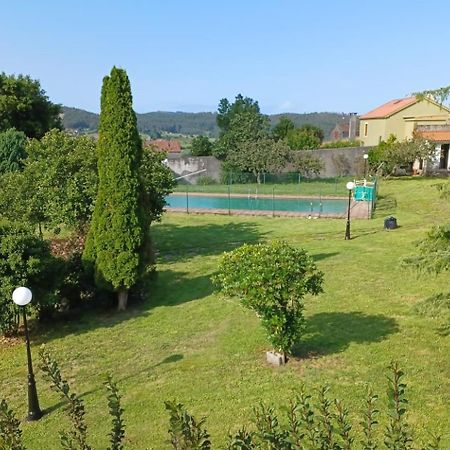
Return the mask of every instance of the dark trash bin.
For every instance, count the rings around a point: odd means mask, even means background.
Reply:
[[[391,217],[386,218],[384,222],[384,229],[390,230],[393,229],[397,228],[397,220],[395,217],[391,216]]]

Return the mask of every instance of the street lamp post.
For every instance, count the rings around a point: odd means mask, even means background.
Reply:
[[[367,177],[367,163],[369,156],[366,152],[363,156],[364,160],[364,179],[368,178]]]
[[[350,230],[350,220],[351,200],[351,194],[355,184],[351,181],[346,184],[346,188],[347,188],[349,193],[348,198],[348,204],[347,219],[345,235],[345,240],[349,240],[351,239]]]
[[[13,302],[22,309],[26,341],[28,369],[28,413],[27,417],[28,421],[35,421],[40,419],[43,415],[39,405],[35,381],[32,364],[29,335],[26,314],[26,305],[30,303],[32,298],[32,294],[31,290],[25,287],[17,287],[12,294]]]

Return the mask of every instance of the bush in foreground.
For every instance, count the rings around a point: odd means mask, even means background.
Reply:
[[[303,334],[305,322],[303,312],[304,306],[303,299],[306,294],[318,295],[322,291],[323,273],[318,271],[312,258],[302,249],[297,249],[282,241],[276,241],[266,244],[244,245],[228,253],[224,253],[220,261],[218,274],[212,279],[226,295],[239,297],[243,305],[255,311],[261,319],[269,340],[275,350],[285,354],[291,351],[293,345],[299,341]]]
[[[431,441],[422,446],[415,437],[406,419],[407,411],[406,385],[403,380],[404,375],[397,363],[390,363],[388,381],[388,407],[383,418],[378,405],[378,396],[368,387],[364,407],[360,412],[348,410],[340,400],[331,398],[328,393],[328,387],[319,388],[313,397],[303,386],[294,398],[283,409],[284,413],[281,417],[274,408],[263,403],[254,408],[252,429],[243,427],[233,434],[229,434],[226,449],[231,450],[248,450],[252,449],[285,450],[305,449],[312,450],[350,450],[354,449],[373,450],[377,449],[400,450],[439,450],[441,437],[431,434]],[[41,368],[51,382],[52,386],[68,404],[67,411],[72,424],[72,431],[60,431],[60,446],[66,450],[91,450],[88,440],[84,403],[71,389],[66,380],[62,377],[58,364],[45,349],[40,348]],[[180,402],[172,401],[164,403],[169,415],[169,432],[168,448],[175,450],[208,450],[213,448],[209,434],[205,427],[205,418],[197,421]],[[108,450],[124,450],[125,426],[119,392],[115,383],[109,375],[106,383],[108,407],[112,421]],[[25,450],[19,422],[5,400],[0,400],[0,450]],[[385,425],[378,425],[382,419]]]

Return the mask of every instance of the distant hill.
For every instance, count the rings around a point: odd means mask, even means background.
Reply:
[[[63,122],[64,128],[74,130],[92,131],[96,131],[98,127],[99,116],[98,114],[75,108],[62,106],[63,118]]]
[[[328,139],[331,132],[337,123],[349,123],[349,115],[340,113],[322,112],[315,112],[311,113],[306,113],[302,114],[292,113],[269,115],[272,126],[273,126],[278,122],[281,117],[289,117],[295,124],[297,126],[305,124],[310,124],[318,127],[322,129],[326,140]]]
[[[188,135],[207,135],[211,137],[217,137],[219,132],[216,122],[216,113],[208,112],[197,113],[177,112],[162,112],[158,111],[141,114],[137,114],[138,128],[140,132],[154,136],[157,136],[162,133],[174,133]],[[320,127],[324,132],[325,138],[327,138],[334,127],[337,123],[348,123],[348,116],[341,113],[316,112],[303,114],[290,113],[273,115],[269,115],[272,126],[276,124],[282,116],[288,116],[296,125],[311,124]],[[80,109],[68,107],[63,107],[63,123],[65,128],[85,132],[92,132],[97,130],[99,115]]]

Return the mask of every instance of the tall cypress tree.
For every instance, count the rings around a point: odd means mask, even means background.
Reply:
[[[103,79],[101,98],[101,111],[99,123],[98,160],[99,183],[95,207],[83,257],[86,264],[95,270],[96,279],[99,284],[106,285],[118,293],[118,310],[126,309],[129,289],[137,282],[144,243],[144,216],[140,206],[140,187],[138,174],[142,153],[142,143],[137,129],[136,116],[132,108],[132,97],[129,79],[124,70],[113,67],[111,74]]]

